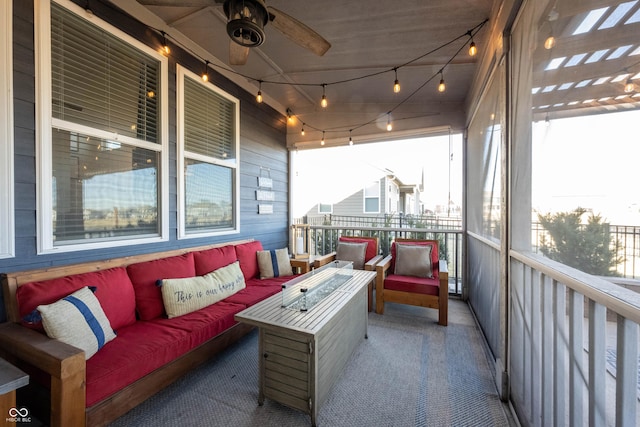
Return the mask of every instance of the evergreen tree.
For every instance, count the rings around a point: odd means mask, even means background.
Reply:
[[[610,276],[615,275],[615,267],[623,260],[618,255],[619,242],[615,241],[615,248],[612,248],[612,240],[608,223],[604,223],[600,215],[589,214],[586,224],[582,224],[582,218],[588,211],[583,208],[578,208],[573,211],[542,215],[538,213],[538,220],[551,237],[542,236],[540,250],[546,256],[552,259],[590,274],[604,276]]]

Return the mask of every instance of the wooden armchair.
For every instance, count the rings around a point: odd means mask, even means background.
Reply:
[[[376,283],[376,313],[384,314],[384,302],[392,302],[439,309],[439,324],[446,327],[448,319],[448,273],[446,261],[439,259],[438,240],[396,239],[392,245],[391,254],[378,263],[376,267],[377,274]]]
[[[377,237],[359,237],[341,236],[338,240],[338,246],[340,243],[353,244],[359,244],[366,243],[366,248],[363,259],[355,259],[359,257],[354,257],[354,251],[348,249],[342,250],[347,246],[338,247],[338,250],[323,256],[315,257],[313,267],[318,268],[336,260],[352,261],[355,269],[361,269],[371,271],[375,271],[376,265],[383,257],[379,253]],[[373,308],[373,283],[370,282],[368,292],[368,306],[370,312]],[[339,259],[339,253],[345,255]]]

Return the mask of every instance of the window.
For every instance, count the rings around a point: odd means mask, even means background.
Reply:
[[[321,203],[319,203],[318,206],[318,213],[323,214],[329,214],[333,213],[333,204]]]
[[[41,24],[37,25],[40,49],[36,54],[40,60],[38,70],[38,111],[40,155],[39,244],[39,252],[86,249],[168,239],[167,119],[166,114],[167,61],[162,55],[95,18],[87,21],[85,11],[69,2],[42,2],[36,3]]]
[[[179,201],[179,238],[198,237],[239,232],[239,193],[238,189],[239,175],[239,101],[209,83],[203,82],[200,77],[178,65],[178,103]]]
[[[14,256],[14,223],[13,174],[13,88],[12,79],[13,72],[12,63],[12,1],[0,2],[0,23],[2,30],[2,41],[0,41],[0,91],[3,95],[0,101],[0,222],[0,258],[10,257]]]
[[[364,188],[364,213],[380,213],[380,181],[376,181]]]

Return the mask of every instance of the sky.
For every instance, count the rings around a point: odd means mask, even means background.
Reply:
[[[533,208],[541,213],[573,210],[577,207],[592,209],[595,214],[600,214],[608,222],[618,225],[640,225],[640,191],[638,187],[640,180],[640,134],[637,127],[640,122],[640,110],[619,113],[594,115],[536,122],[533,128]]]
[[[302,216],[317,203],[336,203],[348,196],[362,189],[371,182],[389,173],[394,174],[405,184],[419,184],[424,170],[426,194],[422,196],[426,207],[430,208],[438,204],[446,204],[449,191],[451,191],[451,199],[460,205],[462,198],[462,135],[451,135],[451,142],[449,135],[435,136],[385,142],[348,145],[337,147],[322,147],[317,149],[295,151],[292,155],[293,176],[292,181],[293,218],[297,218]],[[450,144],[454,160],[449,162],[450,155]]]

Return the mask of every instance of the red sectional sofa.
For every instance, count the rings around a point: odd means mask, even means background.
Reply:
[[[48,388],[50,396],[50,425],[55,426],[97,426],[106,424],[129,410],[200,363],[205,361],[250,331],[251,327],[235,322],[233,315],[278,292],[291,277],[260,279],[256,252],[263,249],[260,242],[251,240],[211,246],[115,259],[106,261],[1,275],[9,322],[0,325],[0,354],[31,374],[32,381],[43,383]],[[86,361],[83,352],[74,347],[47,337],[40,324],[26,320],[38,305],[52,303],[87,285],[95,287],[94,293],[117,336],[94,355]],[[199,310],[175,318],[167,318],[157,280],[201,276],[230,264],[238,260],[246,287],[233,295]],[[22,406],[37,405],[37,402],[18,402]]]

